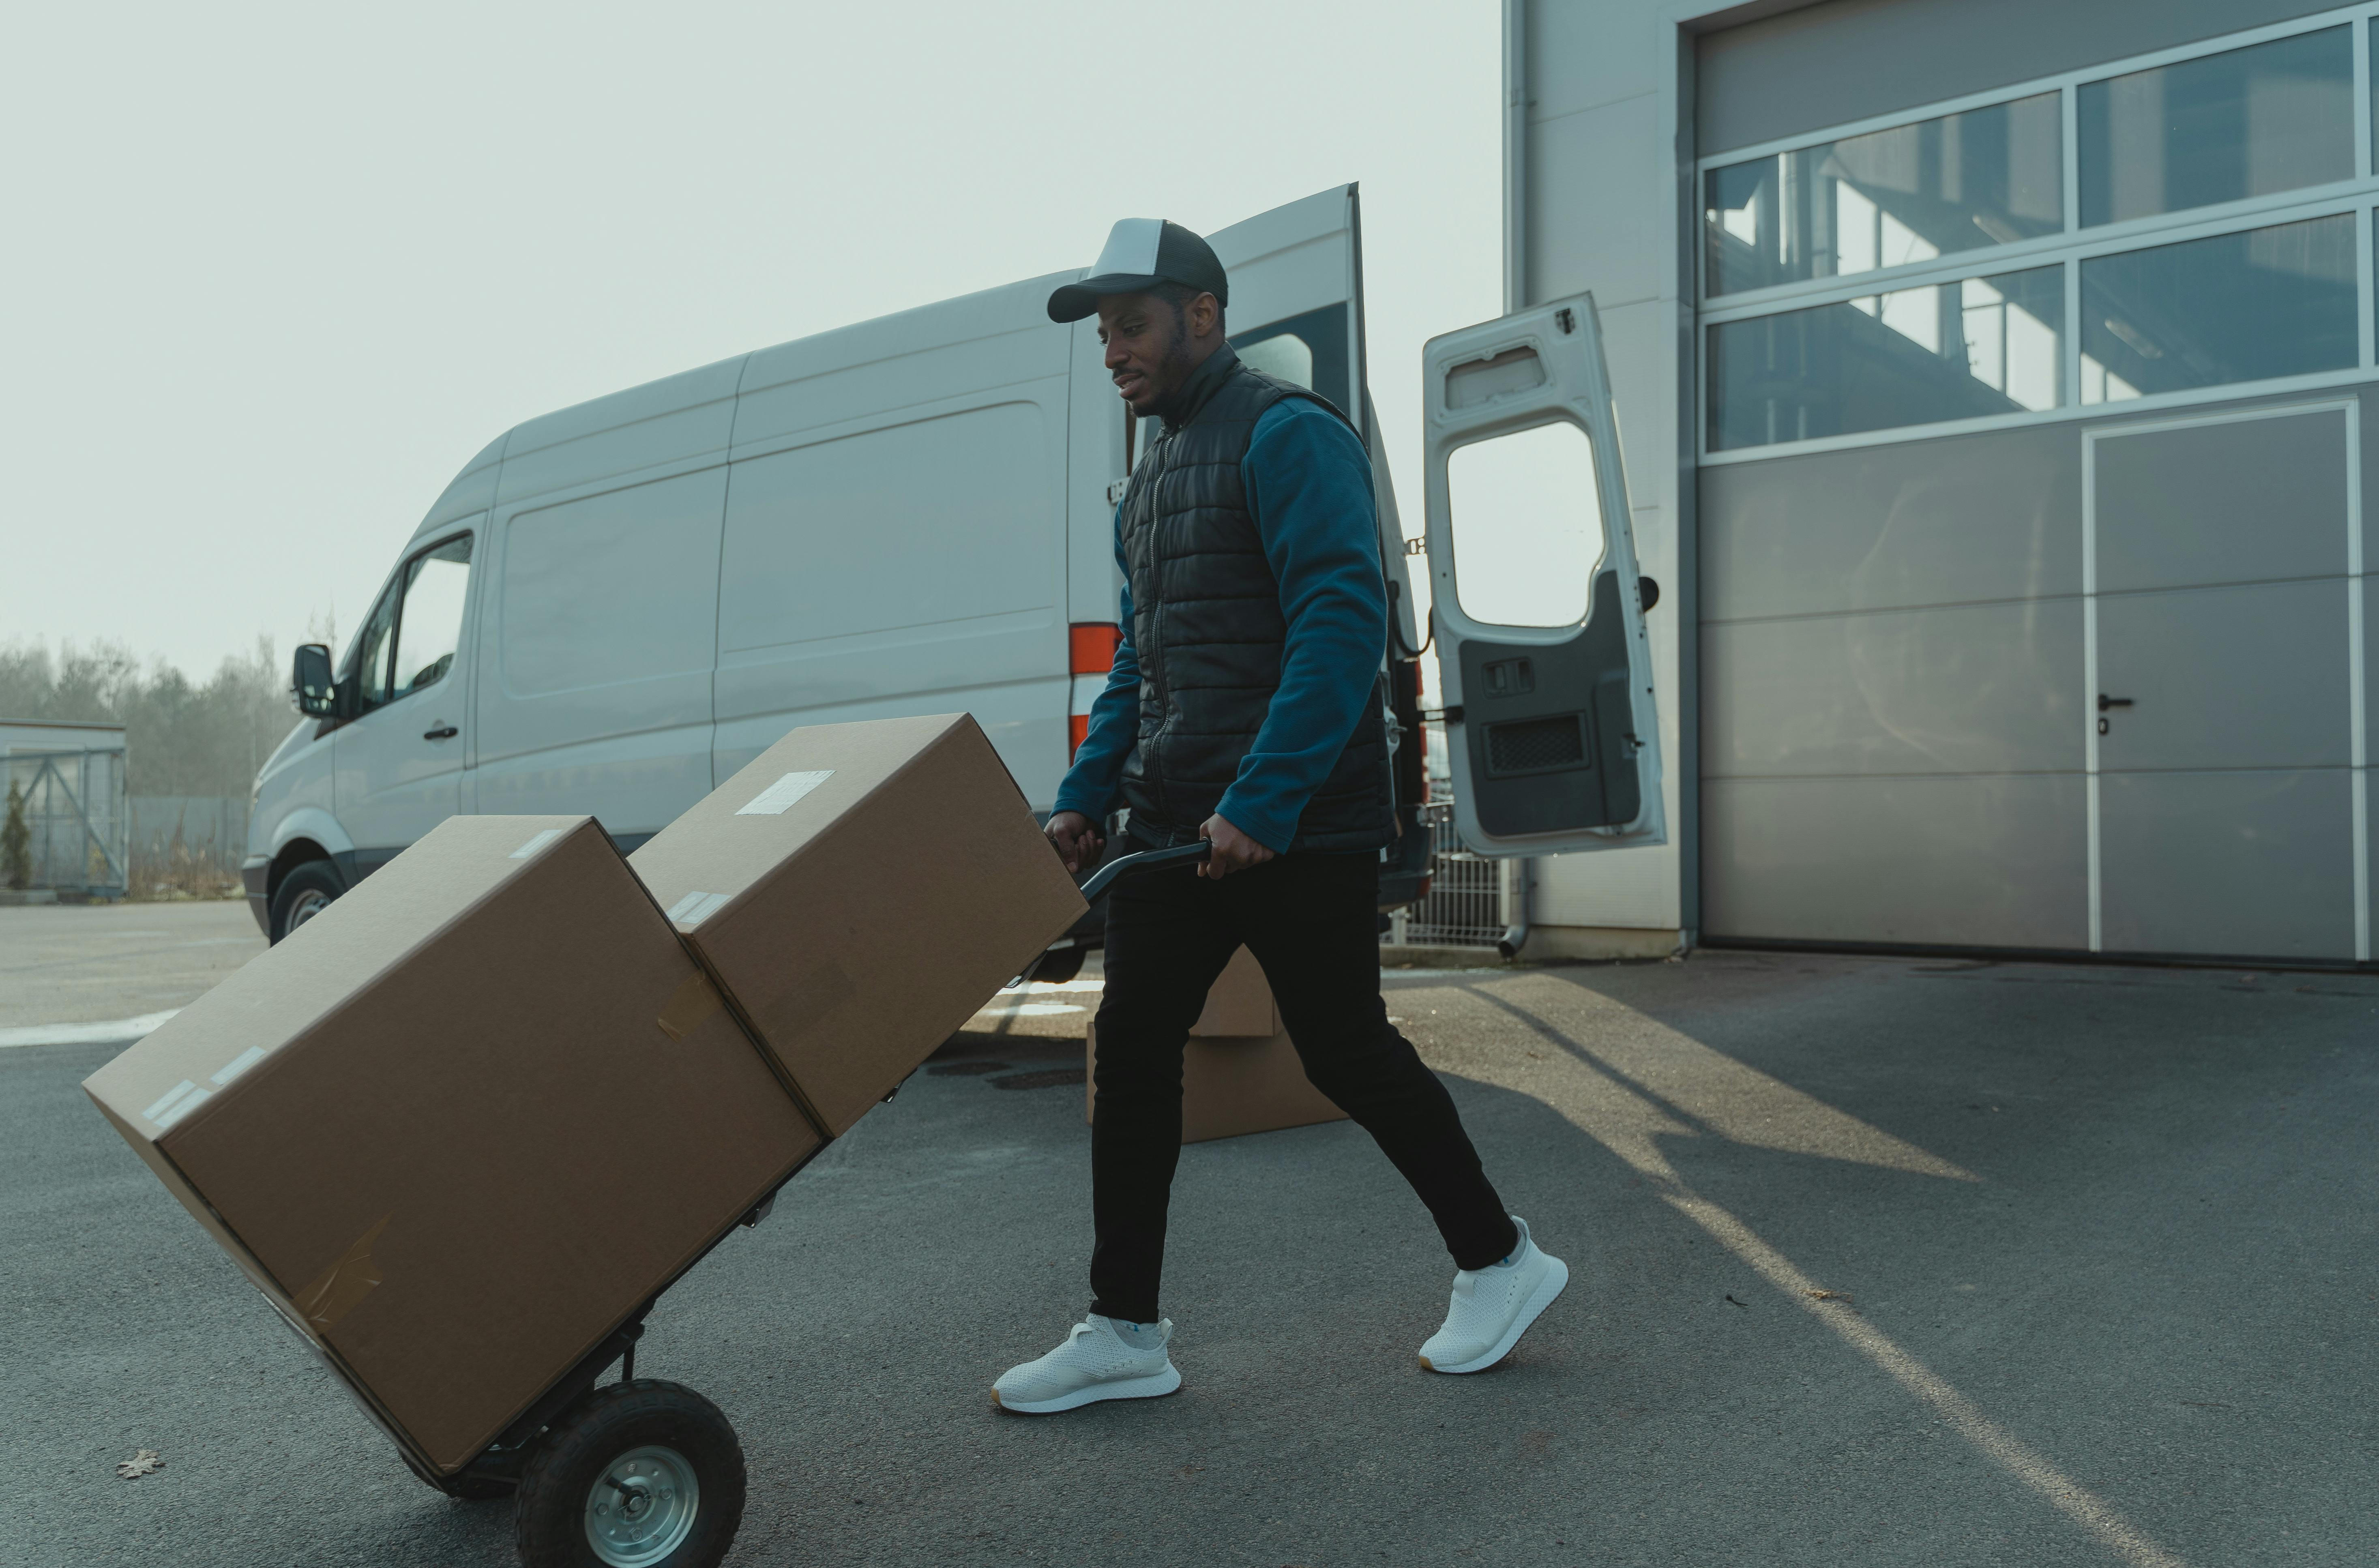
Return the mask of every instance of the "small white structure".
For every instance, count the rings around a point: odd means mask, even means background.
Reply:
[[[122,897],[129,860],[126,731],[123,725],[0,719],[0,797],[12,783],[21,794],[30,835],[30,887],[93,897]]]

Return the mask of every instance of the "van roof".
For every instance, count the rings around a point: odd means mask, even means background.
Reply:
[[[844,374],[912,354],[1026,332],[1069,332],[1048,321],[1045,308],[1049,290],[1083,274],[1075,269],[948,299],[753,351],[527,419],[490,442],[458,473],[423,519],[417,538],[497,504],[625,474],[717,456],[722,460],[755,432],[738,429],[738,399],[757,392],[786,392],[805,382],[820,396],[771,398],[771,437],[965,389],[938,386],[928,394],[900,376],[859,378]]]

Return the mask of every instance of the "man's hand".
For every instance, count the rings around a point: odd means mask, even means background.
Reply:
[[[1044,831],[1055,847],[1069,873],[1079,874],[1084,866],[1096,859],[1103,846],[1103,838],[1084,814],[1077,812],[1066,811],[1054,814],[1045,824]]]
[[[1275,852],[1247,835],[1218,814],[1201,826],[1200,837],[1212,842],[1213,848],[1208,860],[1198,866],[1199,874],[1213,879],[1219,879],[1233,871],[1251,868],[1275,858]]]

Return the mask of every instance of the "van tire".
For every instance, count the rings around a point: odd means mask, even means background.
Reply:
[[[311,860],[291,869],[274,893],[271,903],[269,938],[271,944],[278,944],[292,931],[327,908],[344,889],[331,862]]]

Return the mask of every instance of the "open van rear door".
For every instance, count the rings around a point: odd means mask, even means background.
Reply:
[[[1359,191],[1350,184],[1327,189],[1226,227],[1207,236],[1231,282],[1226,320],[1228,340],[1242,360],[1258,369],[1313,390],[1348,416],[1371,456],[1383,569],[1389,593],[1387,694],[1395,750],[1392,770],[1398,829],[1395,843],[1383,857],[1382,907],[1397,907],[1421,896],[1431,845],[1418,812],[1426,791],[1420,745],[1418,654],[1420,645],[1393,485],[1367,386]]]
[[[1207,237],[1231,280],[1226,328],[1233,349],[1251,367],[1313,390],[1350,417],[1371,453],[1380,499],[1383,564],[1395,597],[1398,636],[1392,641],[1392,657],[1406,654],[1418,641],[1403,563],[1403,543],[1367,386],[1359,187],[1335,187],[1222,229]]]
[[[1597,317],[1590,296],[1579,295],[1431,340],[1424,351],[1425,525],[1456,825],[1465,845],[1487,856],[1519,856],[1650,845],[1665,841],[1658,725],[1629,508]]]

